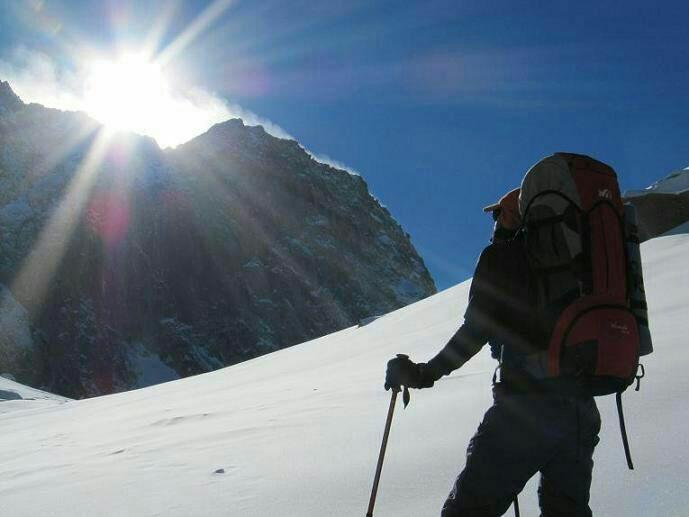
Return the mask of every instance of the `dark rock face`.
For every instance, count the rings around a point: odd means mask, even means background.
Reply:
[[[633,204],[636,208],[639,225],[639,238],[644,241],[663,234],[673,229],[689,220],[689,168],[674,171],[643,190],[625,192],[624,201]]]
[[[639,237],[642,242],[662,234],[689,220],[689,191],[678,193],[652,193],[626,198],[625,201],[632,204],[636,207],[639,226]]]
[[[0,81],[0,115],[10,113],[22,108],[23,107],[23,103],[19,97],[13,92],[8,82]]]
[[[99,128],[85,116],[24,104],[0,112],[0,280],[16,300],[6,307],[27,309],[33,344],[23,343],[21,369],[0,363],[0,373],[13,373],[18,379],[70,397],[103,394],[216,369],[352,325],[362,318],[390,311],[435,293],[434,283],[408,237],[386,209],[371,196],[362,178],[314,161],[296,142],[272,137],[260,127],[247,127],[239,120],[228,121],[176,149],[162,152],[152,140],[131,135],[105,138]],[[10,350],[10,337],[0,344]]]

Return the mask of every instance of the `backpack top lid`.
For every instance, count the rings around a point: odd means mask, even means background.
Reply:
[[[623,211],[616,174],[608,165],[587,156],[569,153],[558,153],[540,160],[526,174],[521,184],[520,207],[527,236],[527,246],[530,261],[535,269],[548,271],[547,284],[553,288],[547,297],[549,301],[574,290],[577,285],[587,293],[612,295],[621,299],[626,297],[624,240],[622,227]]]
[[[529,169],[522,181],[519,206],[522,217],[527,216],[533,205],[543,204],[548,205],[558,213],[570,202],[580,209],[586,211],[592,209],[599,201],[609,201],[620,215],[623,211],[617,178],[613,169],[604,163],[585,155],[559,152],[542,159]],[[558,192],[553,196],[546,196],[544,200],[534,199],[548,192]],[[555,201],[559,197],[563,203]]]
[[[533,216],[532,207],[540,202],[534,199],[540,194],[552,191],[560,193],[563,197],[557,195],[541,202],[550,205],[554,203],[558,205],[568,204],[567,199],[579,208],[582,208],[579,193],[567,161],[562,154],[558,153],[540,160],[528,170],[522,181],[519,199],[519,209],[522,217],[528,216],[527,211]]]
[[[559,268],[571,263],[572,259],[581,252],[581,239],[579,234],[570,226],[553,218],[563,217],[575,210],[581,211],[582,207],[581,197],[569,165],[565,157],[558,153],[541,160],[529,169],[522,181],[519,202],[519,206],[523,223],[528,230],[527,246],[531,262],[538,268]],[[562,289],[568,292],[573,286],[567,286]],[[554,221],[548,225],[542,225],[543,221]],[[573,276],[568,283],[575,284]]]

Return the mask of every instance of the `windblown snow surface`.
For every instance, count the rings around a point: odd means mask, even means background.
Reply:
[[[285,517],[364,516],[366,509],[390,395],[381,388],[386,360],[401,351],[423,361],[435,354],[460,324],[470,283],[466,282],[358,328],[352,328],[219,371],[125,393],[80,401],[18,399],[0,402],[0,511],[3,516],[242,516]],[[598,399],[604,423],[597,453],[591,504],[597,516],[686,516],[689,508],[689,403],[689,341],[689,234],[659,237],[642,245],[655,353],[644,361],[648,373],[640,392],[625,393],[625,410],[636,471],[626,470],[613,397]],[[403,411],[400,404],[394,418],[375,515],[420,517],[436,515],[458,471],[463,467],[466,446],[490,402],[490,386],[494,363],[484,352],[460,370],[437,383],[433,389],[413,391],[411,406]],[[532,479],[520,497],[523,516],[537,515],[536,484]],[[2,379],[0,390],[17,392],[25,399],[34,393]]]

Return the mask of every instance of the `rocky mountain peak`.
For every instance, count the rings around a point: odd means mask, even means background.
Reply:
[[[636,207],[639,230],[639,236],[642,241],[661,235],[670,230],[689,220],[689,168],[676,170],[642,190],[627,191],[624,195],[625,202],[630,203]]]
[[[241,118],[234,118],[214,125],[207,132],[180,146],[182,148],[201,150],[205,148],[212,148],[217,151],[231,151],[244,153],[269,152],[277,152],[281,154],[299,155],[308,156],[302,147],[294,140],[275,137],[269,133],[260,125],[247,125]]]
[[[13,91],[8,82],[2,81],[0,79],[0,115],[13,112],[24,106],[24,104],[20,98]]]
[[[187,143],[161,151],[151,139],[125,134],[111,140],[95,172],[90,192],[78,213],[45,295],[38,298],[29,279],[20,289],[12,284],[52,216],[56,203],[64,198],[90,148],[95,133],[55,161],[54,149],[84,127],[84,118],[33,104],[0,121],[0,283],[10,286],[17,305],[25,307],[31,340],[26,346],[19,331],[10,335],[0,324],[0,373],[9,372],[21,381],[76,398],[125,390],[216,369],[354,325],[366,318],[388,312],[435,293],[434,282],[404,229],[370,193],[363,178],[317,161],[294,140],[278,138],[237,118],[218,124]],[[1,104],[15,109],[23,104],[3,82]]]
[[[651,194],[679,194],[689,190],[689,168],[675,170],[661,179],[642,190],[633,190],[625,192],[624,196],[629,198]]]

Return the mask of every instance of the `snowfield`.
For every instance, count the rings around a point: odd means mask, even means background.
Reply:
[[[365,515],[390,394],[382,389],[386,361],[397,353],[408,353],[415,361],[427,360],[437,352],[460,324],[470,283],[466,282],[358,328],[352,328],[222,370],[125,393],[79,401],[65,401],[0,378],[0,495],[2,516],[211,516],[310,517]],[[612,396],[598,400],[604,423],[597,453],[591,504],[597,516],[685,516],[689,514],[689,403],[689,341],[689,235],[681,233],[653,239],[642,246],[655,354],[643,360],[647,373],[640,392],[625,393],[625,412],[636,471],[627,470]],[[490,383],[495,364],[486,351],[429,390],[412,391],[411,405],[404,411],[398,401],[374,515],[420,517],[436,515],[464,461],[465,448],[490,402]],[[534,479],[519,497],[523,516],[537,515]]]
[[[51,407],[71,401],[70,399],[65,398],[20,384],[8,378],[0,376],[0,416],[6,413],[22,410]]]

